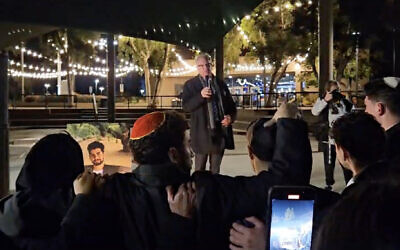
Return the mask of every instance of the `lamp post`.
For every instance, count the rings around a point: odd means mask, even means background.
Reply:
[[[95,93],[97,93],[98,87],[99,79],[95,79]]]
[[[49,94],[48,90],[51,85],[49,83],[45,83],[44,86],[46,90],[45,95],[48,95]]]
[[[358,79],[359,63],[359,38],[361,33],[359,32],[353,32],[352,35],[354,35],[356,39],[356,49],[355,47],[356,59],[355,79],[356,85],[356,92],[358,92]]]

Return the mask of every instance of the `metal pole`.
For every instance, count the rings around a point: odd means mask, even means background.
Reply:
[[[25,52],[24,44],[25,43],[21,42],[21,74],[22,72],[21,79],[21,86],[22,84],[21,89],[22,87],[21,91],[21,95],[22,101],[24,101],[25,93],[24,84],[25,86],[24,81],[24,50]]]
[[[356,73],[355,77],[356,85],[356,94],[358,91],[358,79],[359,63],[359,36],[357,33],[356,38]]]
[[[8,70],[8,53],[3,51],[0,54],[0,96],[1,94],[0,103],[0,114],[1,112],[0,121],[0,198],[3,197],[9,193],[9,128],[8,105],[8,101],[9,85],[7,72]]]
[[[319,91],[322,96],[324,91],[324,87],[327,82],[333,78],[333,7],[332,0],[320,0],[319,3]]]
[[[57,88],[58,86],[57,90],[57,94],[60,95],[61,95],[61,86],[62,88],[61,83],[61,59],[59,49],[57,52]],[[69,70],[68,68],[67,66],[67,70]]]
[[[108,109],[108,121],[111,122],[115,122],[115,54],[114,39],[114,35],[112,34],[107,34],[107,46],[108,70],[109,68],[108,75],[108,99],[107,103]]]
[[[393,76],[396,76],[396,30],[394,27],[393,32]]]

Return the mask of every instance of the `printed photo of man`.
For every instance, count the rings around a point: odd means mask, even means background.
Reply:
[[[97,174],[104,175],[111,175],[118,172],[123,173],[128,172],[127,169],[129,168],[124,168],[116,166],[108,165],[105,164],[105,148],[104,144],[98,141],[92,141],[87,147],[88,152],[89,154],[89,158],[92,163],[92,165],[86,166],[85,167],[87,171]]]

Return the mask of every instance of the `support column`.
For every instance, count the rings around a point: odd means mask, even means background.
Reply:
[[[9,85],[7,72],[8,66],[8,52],[0,51],[0,107],[0,198],[6,196],[9,192],[9,126],[8,103]]]
[[[21,42],[21,46],[20,50],[21,56],[21,74],[22,72],[21,79],[21,99],[23,103],[25,100],[25,90],[24,73],[24,57],[25,47],[23,42]]]
[[[319,0],[319,91],[323,95],[325,83],[333,78],[333,5],[332,0]]]
[[[223,45],[224,37],[219,37],[221,38],[218,38],[216,49],[216,77],[221,80],[223,81],[224,79],[224,56]]]
[[[108,72],[108,89],[107,93],[108,99],[107,98],[108,112],[108,121],[111,122],[115,122],[115,54],[114,39],[114,35],[112,34],[108,34],[107,37],[107,46],[108,52],[107,50],[108,67],[109,71]]]

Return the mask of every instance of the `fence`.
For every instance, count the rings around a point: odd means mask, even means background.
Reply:
[[[276,108],[283,102],[294,102],[300,107],[312,107],[320,94],[317,92],[291,92],[279,93],[271,92],[268,93],[233,94],[232,97],[238,108],[251,109]],[[94,99],[99,108],[107,108],[107,96],[75,95],[26,95],[23,102],[21,98],[10,100],[11,107],[37,107],[48,108],[52,107],[69,108],[93,108]],[[177,95],[140,96],[117,95],[115,100],[116,108],[122,108],[129,109],[154,107],[162,109],[182,109],[182,99]],[[363,92],[358,92],[342,91],[343,94],[354,103],[356,107],[363,107]],[[151,102],[155,105],[150,105]]]

